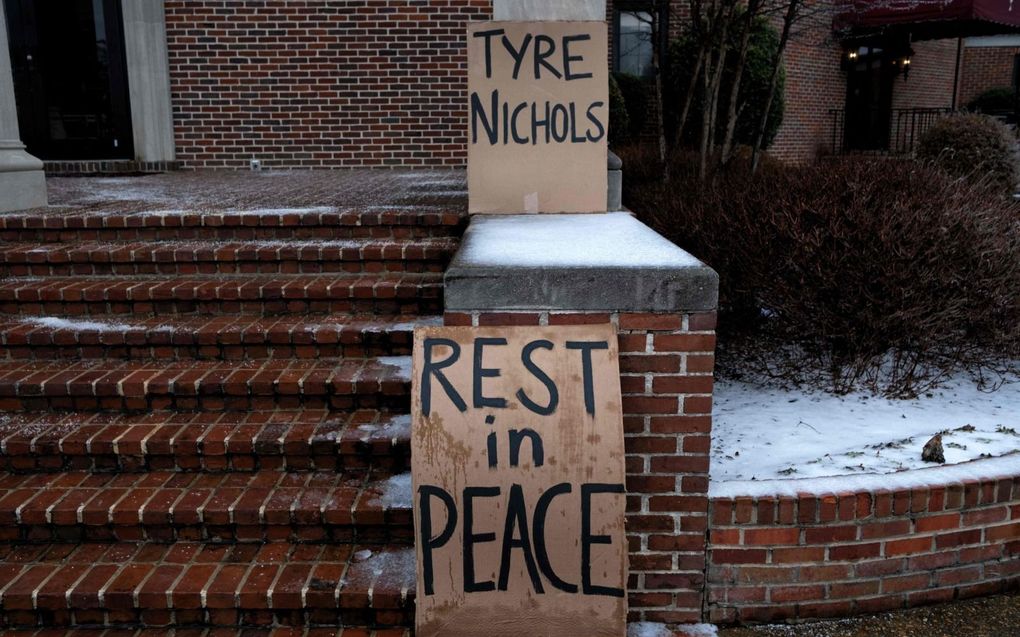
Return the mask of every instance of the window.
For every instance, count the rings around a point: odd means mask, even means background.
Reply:
[[[653,15],[650,11],[630,10],[621,10],[616,13],[616,71],[642,77],[649,77],[653,75]]]

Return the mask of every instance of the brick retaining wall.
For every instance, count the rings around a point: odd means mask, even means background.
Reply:
[[[831,617],[882,611],[999,592],[1014,587],[1020,578],[1020,476],[1004,476],[915,489],[863,491],[816,496],[711,498],[707,581],[707,615],[712,622],[738,623]]]

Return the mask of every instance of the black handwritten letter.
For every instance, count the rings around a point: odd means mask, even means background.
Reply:
[[[624,597],[623,589],[612,587],[607,587],[593,584],[591,580],[591,546],[596,544],[603,545],[612,545],[612,536],[604,535],[593,535],[591,527],[592,496],[598,494],[625,493],[624,484],[618,484],[591,483],[581,485],[581,515],[582,519],[581,542],[581,556],[582,593],[586,595],[601,595],[613,597]]]
[[[419,532],[422,551],[422,564],[425,594],[434,595],[433,550],[446,544],[453,535],[457,522],[457,512],[454,500],[446,491],[438,487],[429,485],[420,485],[419,490],[420,527]],[[444,505],[447,511],[447,522],[440,534],[435,537],[431,537],[432,522],[432,497],[438,498]]]
[[[584,57],[580,55],[570,55],[570,43],[575,42],[588,41],[592,37],[588,34],[580,34],[564,37],[562,41],[563,53],[563,63],[565,79],[569,81],[592,78],[592,73],[573,73],[570,65],[574,62],[584,61]]]
[[[497,535],[493,532],[481,533],[474,533],[473,529],[474,515],[474,497],[485,498],[500,496],[500,487],[465,487],[463,491],[464,523],[463,554],[463,575],[465,592],[481,592],[495,590],[495,582],[491,581],[477,582],[475,578],[474,553],[473,548],[475,544],[495,541]]]
[[[485,39],[485,53],[486,77],[491,79],[493,75],[492,68],[492,62],[491,39],[496,36],[505,34],[505,29],[495,29],[497,30],[480,31],[473,34],[473,37],[478,38],[480,37]]]
[[[549,394],[549,399],[547,405],[543,407],[530,399],[522,388],[517,391],[516,396],[521,403],[530,411],[539,415],[549,415],[555,412],[559,400],[558,389],[553,381],[532,359],[532,355],[536,349],[553,350],[553,343],[547,340],[537,340],[529,343],[522,349],[521,358],[524,367],[529,372],[545,386]]]
[[[582,354],[582,365],[584,398],[586,411],[590,415],[594,415],[595,411],[595,404],[593,384],[592,361],[592,350],[607,350],[609,346],[607,342],[603,341],[587,342],[581,342],[567,341],[566,348],[570,350],[580,350]]]
[[[455,406],[462,412],[467,411],[467,405],[449,380],[441,370],[451,366],[458,360],[461,350],[459,344],[449,339],[439,338],[426,338],[423,346],[424,352],[424,362],[420,381],[422,413],[427,417],[431,415],[432,378],[435,377]],[[443,361],[436,362],[433,359],[433,349],[438,346],[446,346],[451,348],[451,355]]]
[[[473,373],[473,407],[478,408],[490,407],[495,408],[506,408],[506,399],[499,397],[487,397],[483,395],[482,383],[484,378],[494,378],[500,376],[500,370],[496,368],[483,368],[483,362],[484,348],[488,346],[506,346],[508,341],[504,338],[476,338],[474,342]]]

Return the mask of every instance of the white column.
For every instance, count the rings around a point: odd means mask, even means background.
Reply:
[[[173,161],[175,154],[166,30],[164,0],[122,0],[122,9],[129,94],[135,158],[140,161]]]
[[[606,21],[606,0],[494,0],[494,20],[501,21],[535,21],[550,20],[573,21]]]
[[[5,10],[0,1],[0,212],[25,209],[47,205],[46,187],[42,161],[27,153],[24,145],[20,140],[11,61],[10,59]]]

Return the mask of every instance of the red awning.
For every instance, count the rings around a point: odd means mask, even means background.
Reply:
[[[834,21],[834,28],[850,37],[868,35],[890,30],[910,32],[913,40],[962,37],[1020,32],[1020,0],[846,0],[841,11]]]

